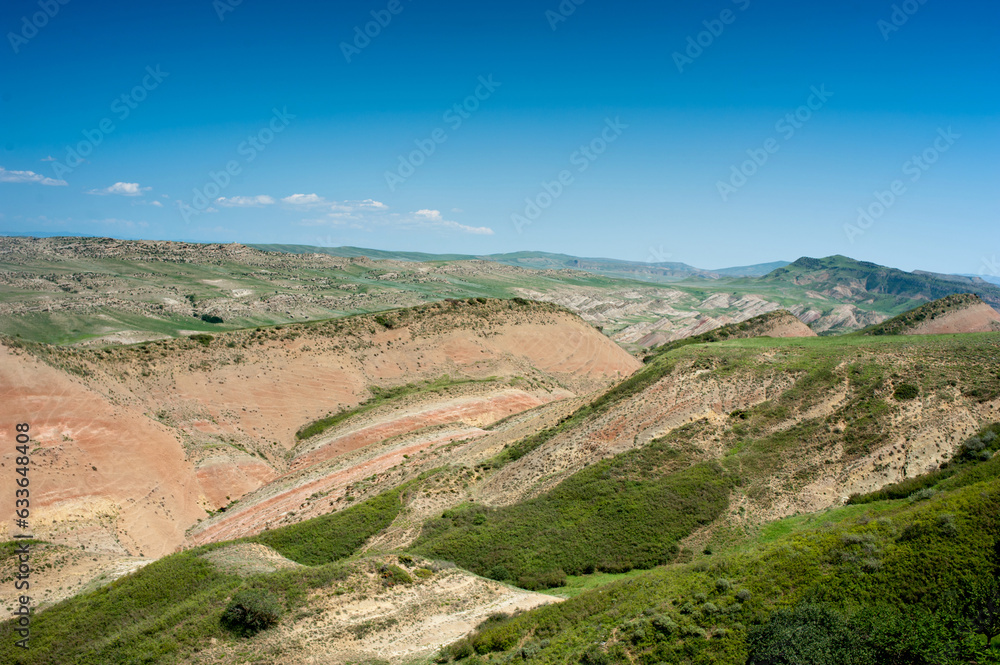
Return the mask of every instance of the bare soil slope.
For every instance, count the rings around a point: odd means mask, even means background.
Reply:
[[[216,643],[186,662],[230,664],[265,661],[282,665],[309,663],[328,665],[376,662],[406,663],[423,662],[442,646],[461,638],[492,614],[522,611],[559,601],[555,597],[514,588],[450,567],[444,567],[418,560],[401,561],[396,556],[381,556],[362,560],[354,564],[349,578],[313,593],[308,604],[310,610],[282,621],[276,627],[237,645]],[[275,564],[275,552],[229,552],[223,555],[211,554],[216,565],[238,565],[249,571]],[[399,566],[410,576],[411,582],[387,585],[378,573],[381,565]]]
[[[972,293],[950,295],[928,303],[874,326],[861,330],[860,334],[872,336],[885,335],[916,335],[994,332],[1000,331],[1000,313]]]
[[[985,332],[1000,332],[1000,313],[985,303],[979,303],[949,312],[935,319],[923,321],[904,334],[939,334]]]
[[[298,509],[303,497],[346,485],[403,462],[406,455],[473,435],[499,419],[542,404],[593,392],[634,371],[641,364],[573,314],[549,305],[482,300],[446,302],[424,308],[322,323],[233,332],[202,339],[173,340],[113,349],[71,349],[6,341],[0,347],[0,391],[6,404],[0,423],[3,477],[14,484],[14,423],[31,423],[31,530],[38,538],[90,551],[129,556],[159,557],[176,549],[185,541],[185,531],[201,519],[267,484],[271,497],[292,491],[285,503]],[[370,399],[369,386],[399,386],[413,383],[415,393],[366,415],[367,421],[345,423],[351,432],[330,432],[330,440],[308,441],[308,453],[296,454],[296,431],[314,420]],[[265,511],[239,527],[253,532],[274,516]],[[347,469],[337,458],[353,451],[369,461]],[[418,386],[449,374],[445,389],[421,392]],[[326,500],[295,520],[336,509],[336,503]],[[387,438],[389,449],[367,453],[365,447]],[[11,538],[9,514],[0,527],[0,539]],[[222,529],[217,535],[240,536],[240,530]],[[310,470],[319,463],[329,465],[317,474]],[[320,487],[302,487],[320,479]]]

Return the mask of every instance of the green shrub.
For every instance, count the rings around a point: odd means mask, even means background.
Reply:
[[[485,577],[502,582],[510,581],[512,577],[508,569],[502,565],[497,565],[486,572]]]
[[[456,660],[460,660],[472,656],[475,652],[471,642],[468,638],[464,638],[451,645],[448,649],[449,654]]]
[[[609,654],[596,648],[595,648],[584,653],[579,661],[581,665],[614,665],[614,662]]]
[[[519,587],[531,590],[540,590],[559,587],[566,585],[567,575],[562,569],[557,569],[553,571],[546,571],[538,573],[526,575],[519,577],[517,583]]]
[[[214,339],[212,335],[206,334],[196,334],[191,336],[188,338],[206,347],[210,345],[213,339]]]
[[[678,624],[675,622],[667,615],[660,614],[653,617],[650,626],[660,634],[665,636],[669,636],[675,633],[678,629]]]
[[[928,500],[934,497],[938,492],[933,488],[926,488],[918,491],[909,496],[909,500],[912,502]]]
[[[903,383],[896,387],[893,394],[896,400],[912,400],[919,396],[919,388],[915,385],[907,383]]]
[[[246,636],[251,636],[277,623],[281,617],[282,609],[277,597],[272,592],[262,589],[246,589],[237,592],[223,613],[221,619],[222,626],[235,634]]]
[[[408,584],[413,583],[413,579],[405,570],[394,564],[382,564],[379,569],[380,576],[382,580],[383,585],[387,587],[392,587],[401,584]]]
[[[498,625],[487,628],[474,634],[472,638],[472,645],[477,653],[483,654],[511,649],[518,643],[520,636],[515,625],[508,620]]]

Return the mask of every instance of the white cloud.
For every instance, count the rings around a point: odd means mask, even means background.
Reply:
[[[441,212],[437,210],[424,209],[416,211],[414,214],[416,217],[432,221],[443,221],[443,218]]]
[[[112,194],[126,196],[139,196],[153,188],[149,187],[142,187],[137,183],[118,182],[106,188],[88,191],[92,194],[103,195]]]
[[[0,167],[0,182],[25,183],[36,183],[48,186],[65,186],[69,184],[64,180],[58,180],[46,177],[31,171],[13,171]]]
[[[388,210],[388,206],[381,202],[369,199],[358,201],[354,201],[348,200],[332,204],[331,209],[336,213],[353,213],[361,211],[384,211]]]
[[[216,199],[215,203],[223,207],[260,207],[266,205],[272,205],[276,202],[273,197],[266,195],[259,195],[257,196],[236,196],[227,198],[223,197]]]
[[[56,161],[56,158],[55,158],[50,155],[46,157],[40,160],[40,161],[45,162],[52,162]]]
[[[314,206],[327,204],[327,201],[323,198],[314,193],[312,194],[295,194],[281,199],[282,202],[290,205],[303,206]]]
[[[150,204],[156,207],[163,207],[163,206],[162,202],[153,200]]]

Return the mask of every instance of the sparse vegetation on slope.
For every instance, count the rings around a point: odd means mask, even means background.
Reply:
[[[739,323],[728,324],[715,329],[708,332],[678,340],[651,349],[644,357],[644,362],[649,363],[654,359],[684,346],[730,340],[751,338],[765,336],[776,326],[790,322],[801,323],[796,317],[786,310],[780,310],[760,315]]]
[[[939,485],[949,489],[953,489],[984,480],[988,477],[996,476],[1000,470],[1000,458],[995,457],[995,452],[1000,449],[1000,423],[987,427],[975,436],[964,441],[952,460],[941,465],[939,469],[886,486],[874,492],[851,496],[848,503],[857,505],[889,500],[933,496],[926,491]],[[981,463],[988,465],[981,469],[972,468]]]
[[[983,304],[982,300],[974,294],[964,293],[947,296],[913,309],[881,323],[861,330],[856,334],[867,335],[900,335],[912,330],[925,321],[932,320],[951,312],[972,306]]]
[[[370,537],[388,525],[399,512],[403,495],[427,475],[340,512],[238,541],[222,542],[171,555],[94,592],[83,594],[58,604],[33,618],[31,648],[27,653],[14,647],[15,622],[0,623],[0,661],[20,665],[71,663],[82,665],[107,665],[175,662],[213,639],[227,639],[227,634],[248,635],[274,624],[285,610],[293,610],[305,604],[307,592],[346,578],[350,570],[343,563]],[[307,566],[245,577],[218,568],[201,554],[239,543],[260,542]],[[401,582],[408,573],[390,570],[392,583]]]
[[[296,439],[300,441],[321,434],[352,417],[367,412],[392,400],[407,396],[429,393],[440,393],[446,389],[464,384],[475,383],[488,383],[495,380],[494,376],[484,379],[452,379],[446,374],[437,379],[416,383],[410,383],[389,388],[383,388],[376,386],[369,387],[372,397],[356,407],[342,411],[315,421],[305,426],[296,432]]]

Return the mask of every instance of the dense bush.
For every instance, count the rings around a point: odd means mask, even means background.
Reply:
[[[445,558],[479,574],[503,581],[514,581],[523,588],[540,589],[563,585],[566,575],[579,575],[600,571],[618,573],[638,568],[648,568],[674,560],[678,551],[676,543],[699,526],[710,522],[726,508],[733,479],[716,464],[699,464],[676,472],[670,470],[684,464],[682,455],[661,441],[591,466],[573,475],[545,495],[519,504],[494,509],[476,504],[464,504],[427,523],[413,550],[431,558]]]
[[[748,637],[749,655],[746,665],[830,665],[849,662],[847,650],[849,638],[847,625],[840,614],[832,609],[821,605],[804,605],[791,609],[780,609],[769,617],[767,622],[752,629]]]
[[[898,400],[912,400],[919,396],[919,388],[915,385],[907,383],[902,383],[895,388],[893,395]]]
[[[282,609],[277,597],[269,591],[261,589],[246,589],[236,593],[222,615],[221,622],[224,628],[236,634],[247,636],[253,635],[277,623],[281,616]]]
[[[746,665],[839,665],[843,664],[872,665],[887,663],[940,665],[968,662],[974,657],[975,648],[965,643],[961,630],[956,631],[953,619],[917,608],[902,611],[898,607],[882,605],[866,607],[848,618],[835,608],[825,605],[802,604],[792,609],[781,609],[771,615],[767,621],[751,630],[748,639],[750,654]]]
[[[402,506],[402,496],[418,479],[343,510],[296,524],[263,532],[248,539],[272,547],[286,557],[304,565],[319,565],[337,561],[350,555],[369,538],[388,526],[396,517]]]

